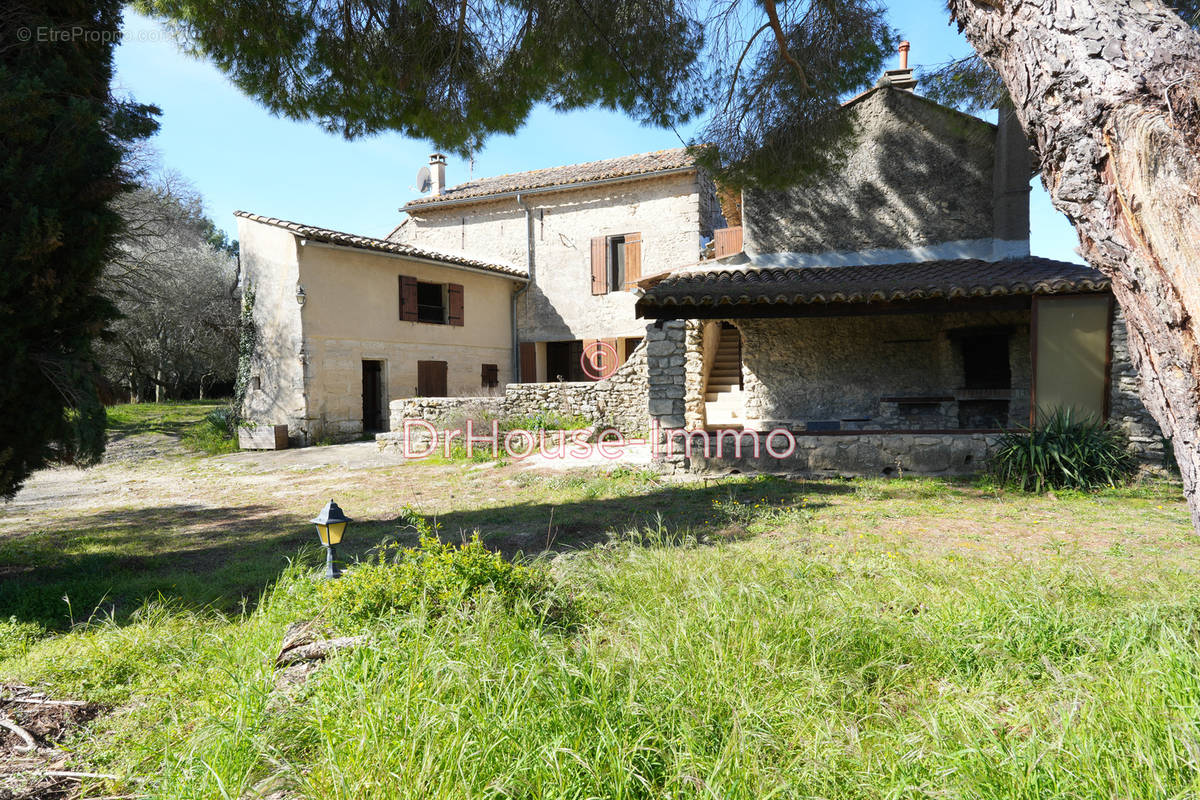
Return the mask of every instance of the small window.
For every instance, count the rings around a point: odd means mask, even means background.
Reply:
[[[419,322],[442,324],[446,324],[446,293],[444,284],[417,282],[417,318]]]
[[[626,236],[609,236],[608,245],[609,291],[615,292],[624,290],[626,276]]]
[[[498,365],[494,364],[482,364],[482,384],[483,388],[495,388],[499,386],[498,373]]]
[[[642,342],[642,337],[630,337],[625,339],[624,340],[624,349],[622,362],[627,361],[632,355],[636,349]]]
[[[260,376],[255,375],[250,378],[250,389],[253,391],[261,391],[261,380]]]

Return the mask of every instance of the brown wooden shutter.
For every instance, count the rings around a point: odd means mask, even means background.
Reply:
[[[740,253],[743,249],[743,230],[740,226],[714,230],[714,257],[719,258]]]
[[[418,317],[417,302],[417,281],[415,277],[401,275],[400,279],[400,319],[404,321],[417,321]]]
[[[621,365],[622,361],[618,347],[618,338],[606,338],[600,341],[609,346],[600,349],[603,354],[604,366],[602,373],[606,375],[614,371]]]
[[[520,374],[520,381],[523,383],[537,383],[536,345],[535,342],[522,342],[519,344]]]
[[[498,364],[484,364],[481,366],[481,385],[485,388],[493,388],[497,387],[499,382],[498,377]]]
[[[632,233],[625,236],[625,290],[633,289],[642,275],[642,241],[640,233]]]
[[[608,292],[607,268],[606,237],[601,236],[591,238],[591,291],[593,295],[600,295]]]
[[[418,383],[418,396],[427,397],[445,397],[447,392],[447,361],[417,361]]]
[[[449,307],[448,316],[448,321],[451,326],[464,326],[464,311],[463,286],[459,284],[448,284],[448,303]]]

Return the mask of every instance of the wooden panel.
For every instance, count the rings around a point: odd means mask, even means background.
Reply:
[[[464,326],[464,308],[463,285],[452,283],[447,285],[448,303],[448,321],[451,326]]]
[[[275,450],[288,449],[288,428],[287,424],[279,425],[271,425],[255,424],[248,426],[239,426],[238,431],[238,444],[240,449],[249,450]]]
[[[625,236],[625,289],[629,290],[635,287],[642,274],[642,242],[640,233],[632,233]]]
[[[498,365],[484,363],[481,367],[481,386],[484,388],[493,388],[497,387],[499,383],[498,376]]]
[[[400,320],[405,321],[417,321],[418,317],[417,298],[417,281],[415,277],[401,275],[400,280]]]
[[[523,383],[532,383],[537,382],[536,345],[534,342],[521,342],[519,346],[520,372],[520,381]]]
[[[447,362],[443,361],[417,361],[418,385],[417,390],[418,396],[427,397],[445,397],[447,392]]]
[[[602,236],[591,238],[591,294],[598,295],[607,293],[607,255],[606,238]]]
[[[721,229],[714,231],[714,246],[716,258],[737,254],[743,250],[743,228],[739,226]]]
[[[618,338],[605,338],[601,340],[607,347],[600,348],[603,355],[603,369],[602,374],[607,375],[616,370],[623,362],[618,346]]]

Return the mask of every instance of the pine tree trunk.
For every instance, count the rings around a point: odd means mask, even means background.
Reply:
[[[1200,37],[1159,0],[949,0],[950,13],[979,54],[1000,73],[1011,95],[1017,114],[1038,153],[1043,181],[1056,207],[1070,218],[1080,236],[1082,255],[1109,278],[1126,320],[1133,363],[1139,374],[1142,400],[1174,445],[1194,526],[1200,531],[1200,497],[1196,494],[1200,467],[1200,344],[1195,323],[1200,316],[1200,137]]]

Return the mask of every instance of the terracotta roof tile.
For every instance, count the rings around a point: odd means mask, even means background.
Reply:
[[[525,269],[512,265],[482,261],[467,255],[426,249],[403,243],[352,234],[235,210],[235,216],[286,229],[304,238],[319,242],[428,260],[502,274],[527,280],[527,273]]]
[[[757,268],[748,266],[674,272],[652,284],[637,304],[638,315],[653,318],[662,313],[676,314],[693,306],[710,310],[718,306],[877,303],[934,299],[958,299],[1021,295],[1039,295],[1106,291],[1110,286],[1109,279],[1090,267],[1032,256],[993,262],[971,259],[943,260],[885,265],[797,268]]]
[[[694,166],[694,160],[685,147],[670,149],[603,160],[476,179],[446,189],[439,195],[419,198],[406,204],[405,209],[418,208],[444,202],[487,197],[514,192],[563,186],[599,180],[647,175]]]

